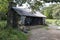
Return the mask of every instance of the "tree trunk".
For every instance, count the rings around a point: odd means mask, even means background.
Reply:
[[[14,12],[13,15],[13,25],[11,25],[15,28],[19,27],[18,26],[18,16],[16,12]]]
[[[8,9],[7,20],[7,25],[8,27],[12,26],[12,22],[11,24],[12,20],[11,18],[12,14],[11,11],[12,13],[12,7],[10,1],[9,3]]]
[[[13,2],[9,2],[8,10],[7,19],[7,27],[17,27],[17,17],[16,13],[13,9],[12,7],[16,6],[15,5]]]

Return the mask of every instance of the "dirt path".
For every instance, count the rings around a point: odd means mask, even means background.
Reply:
[[[51,30],[53,29],[49,30],[44,29],[40,28],[35,29],[31,30],[31,34],[29,38],[29,40],[60,40],[60,30],[54,30],[56,29]]]

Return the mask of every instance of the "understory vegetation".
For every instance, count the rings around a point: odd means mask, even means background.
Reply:
[[[48,19],[60,19],[60,4],[59,3],[53,4],[54,3],[50,4],[47,8],[46,6],[42,11],[42,12],[46,17]]]
[[[54,19],[46,19],[46,23],[48,24],[60,26],[60,20]]]
[[[13,27],[6,28],[6,26],[7,22],[5,21],[0,21],[0,40],[27,40],[27,35],[26,34],[22,32],[17,29],[11,28]]]

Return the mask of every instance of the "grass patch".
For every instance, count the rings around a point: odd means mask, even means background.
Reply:
[[[54,24],[58,26],[60,26],[60,20],[52,19],[46,19],[46,23],[49,24]],[[56,21],[57,21],[57,22],[56,23]]]
[[[11,28],[12,27],[8,28],[5,28],[7,23],[6,21],[0,21],[0,40],[27,40],[27,35],[17,29]]]

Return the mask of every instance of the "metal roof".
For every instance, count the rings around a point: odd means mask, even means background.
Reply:
[[[41,13],[38,11],[37,11],[33,13],[32,13],[30,9],[25,8],[13,7],[14,10],[20,15],[28,16],[37,17],[47,17]]]

